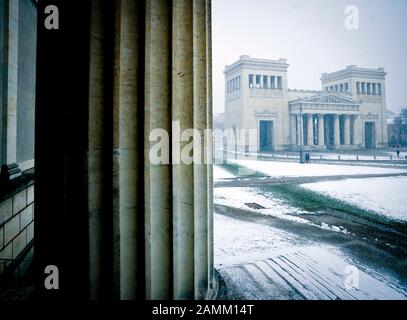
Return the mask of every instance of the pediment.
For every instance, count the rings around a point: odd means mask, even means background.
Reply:
[[[357,101],[353,99],[346,96],[334,93],[324,93],[326,94],[322,94],[302,99],[294,100],[296,101],[291,101],[291,103],[295,103],[299,102],[304,103],[325,104],[338,104],[355,105],[359,105],[361,104]]]

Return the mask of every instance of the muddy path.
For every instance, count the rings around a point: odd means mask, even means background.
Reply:
[[[407,176],[407,173],[391,173],[389,174],[373,174],[351,175],[318,176],[300,177],[281,177],[259,176],[244,176],[236,178],[231,178],[219,180],[214,182],[214,188],[225,187],[259,187],[272,185],[291,184],[301,184],[318,182],[327,181],[335,181],[347,179],[362,179],[371,178],[388,177]]]

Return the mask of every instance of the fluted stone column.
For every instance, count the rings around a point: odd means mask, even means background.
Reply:
[[[296,146],[297,142],[297,117],[295,114],[291,114],[290,117],[290,130],[291,144],[292,146]]]
[[[313,115],[311,114],[307,114],[307,145],[309,146],[313,146],[314,144],[314,132],[313,119]]]
[[[297,115],[297,146],[302,146],[304,142],[303,131],[303,123],[301,115]]]
[[[154,165],[147,161],[145,165],[145,218],[147,231],[146,236],[146,298],[165,298],[172,295],[170,284],[172,276],[170,270],[172,257],[171,252],[171,239],[170,232],[172,227],[171,220],[171,167],[167,165]],[[152,147],[153,143],[149,141],[150,132],[155,129],[163,129],[170,132],[171,128],[171,123],[168,110],[171,103],[170,89],[171,74],[169,67],[171,63],[171,52],[169,40],[171,20],[171,14],[170,9],[166,3],[161,1],[147,1],[146,10],[146,43],[145,104],[145,120],[144,137],[146,146]],[[148,159],[148,147],[144,158]],[[159,180],[162,184],[156,184]]]
[[[327,146],[328,145],[331,143],[331,137],[330,126],[332,123],[331,119],[329,117],[328,119],[324,119],[324,131],[325,135],[324,139]]]
[[[0,127],[2,131],[1,155],[0,164],[3,170],[7,170],[10,165],[16,164],[17,160],[17,92],[18,70],[18,55],[19,51],[18,46],[19,24],[19,1],[5,0],[4,7],[4,13],[5,23],[3,27],[4,33],[4,48],[0,48],[4,51],[4,61],[1,61],[4,72],[2,81],[4,81],[3,88],[3,102],[0,106],[3,108],[2,113],[2,119],[0,119],[4,124]],[[4,172],[2,174],[12,175],[14,170],[12,170],[8,173]]]
[[[334,146],[336,146],[336,147],[340,145],[340,128],[339,119],[339,115],[335,114],[334,117]]]
[[[107,194],[111,190],[106,186],[109,184],[108,177],[102,172],[112,165],[103,154],[109,151],[110,144],[107,144],[105,140],[107,131],[104,131],[111,119],[106,111],[109,107],[105,101],[107,92],[113,90],[109,85],[109,75],[104,69],[103,65],[107,60],[106,46],[112,45],[107,37],[103,39],[103,35],[107,27],[103,20],[103,12],[106,8],[103,7],[100,2],[93,1],[91,6],[90,31],[89,87],[89,104],[88,113],[90,121],[88,127],[88,149],[86,161],[87,167],[87,189],[89,202],[88,207],[88,211],[89,239],[88,243],[89,249],[89,280],[90,284],[89,295],[91,299],[99,299],[106,296],[111,287],[107,286],[103,279],[105,275],[112,271],[103,260],[111,258],[104,245],[111,241],[107,241],[106,226],[112,222],[105,217],[112,214],[108,211],[112,206],[106,201],[111,196]]]
[[[350,117],[349,115],[345,115],[344,126],[344,143],[346,146],[350,145],[351,141],[350,140]]]
[[[325,146],[325,141],[324,128],[325,130],[324,121],[324,115],[322,114],[318,114],[318,146],[323,147]]]

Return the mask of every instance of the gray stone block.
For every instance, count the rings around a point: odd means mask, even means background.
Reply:
[[[34,185],[33,185],[29,187],[28,186],[27,193],[27,204],[30,204],[34,202]]]
[[[28,224],[27,231],[27,243],[29,243],[34,237],[34,222],[32,222],[29,226]]]
[[[27,242],[26,234],[26,230],[25,230],[19,234],[13,241],[13,259],[16,259],[21,252],[23,251],[26,246]]]
[[[20,231],[24,229],[32,222],[33,218],[33,204],[31,204],[23,210],[20,214]]]
[[[0,202],[0,225],[1,225],[6,221],[11,218],[13,213],[12,210],[12,200],[13,199],[9,198],[5,200]]]
[[[18,193],[13,196],[13,215],[15,215],[21,211],[23,210],[27,203],[27,190],[25,189]]]
[[[1,250],[0,251],[0,259],[4,259],[11,260],[12,258],[12,243],[10,243],[10,244]],[[5,264],[6,267],[8,265],[12,262],[10,261],[6,261]]]
[[[6,223],[4,226],[4,240],[5,244],[7,244],[15,237],[16,237],[20,230],[20,224],[19,219],[20,219],[19,215],[17,215]]]

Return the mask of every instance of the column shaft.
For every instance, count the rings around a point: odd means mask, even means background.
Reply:
[[[213,90],[212,51],[212,4],[211,0],[207,0],[206,3],[206,33],[207,69],[206,73],[207,87],[207,104],[206,108],[207,116],[207,124],[208,128],[213,128],[213,98],[212,100]],[[213,205],[213,167],[211,166],[208,170],[207,182],[208,190],[208,238],[208,264],[210,284],[211,290],[215,282],[214,255],[214,239],[213,228],[214,224]],[[214,148],[212,144],[213,140],[210,138],[210,144],[208,144],[207,152],[208,152],[207,158],[213,160],[214,156],[213,152]],[[242,84],[243,79],[239,76],[240,84],[240,89]]]
[[[111,153],[111,140],[108,136],[112,120],[111,115],[111,106],[106,103],[112,98],[111,73],[104,69],[104,65],[112,53],[113,37],[103,36],[108,34],[109,24],[103,21],[103,17],[106,11],[112,9],[100,1],[91,1],[89,73],[89,103],[88,118],[93,120],[88,124],[87,181],[88,204],[89,244],[89,265],[90,299],[94,300],[108,297],[112,297],[112,282],[108,282],[107,274],[112,274],[112,264],[105,264],[105,260],[112,259],[112,253],[105,249],[109,244],[110,228],[112,224],[111,211],[111,190],[109,186],[111,182],[109,174],[112,168],[112,163],[104,154]],[[114,14],[111,14],[111,22]]]
[[[194,166],[193,164],[194,211],[194,299],[204,299],[208,291],[210,282],[209,278],[208,269],[209,258],[208,245],[209,238],[208,229],[209,216],[212,212],[209,208],[208,200],[209,198],[208,189],[213,187],[208,178],[208,171],[212,170],[212,166],[207,164],[206,144],[210,139],[206,140],[205,131],[208,127],[209,122],[207,89],[209,84],[207,74],[208,62],[207,15],[206,1],[200,0],[193,0],[193,77],[194,89],[193,94],[194,98],[193,103],[193,128],[198,131],[200,137],[198,141],[194,137]]]
[[[322,147],[325,145],[325,137],[324,132],[325,128],[324,123],[324,116],[321,114],[319,114],[318,117],[318,145]]]
[[[5,61],[1,61],[4,67],[4,76],[1,80],[2,82],[4,78],[4,86],[3,90],[4,94],[3,100],[4,104],[3,109],[3,117],[0,121],[3,121],[2,131],[2,138],[3,140],[1,144],[2,149],[0,153],[2,157],[1,162],[2,165],[12,164],[17,162],[17,92],[18,70],[18,57],[19,13],[19,1],[6,0],[4,5],[6,10],[5,9],[4,15],[6,23],[5,25],[4,40],[5,44],[4,57]]]
[[[290,127],[291,145],[294,146],[295,146],[297,141],[297,121],[296,116],[295,114],[291,114],[290,117]]]
[[[121,299],[136,299],[141,294],[142,286],[141,279],[138,275],[143,271],[143,260],[139,260],[143,251],[143,243],[140,238],[143,227],[143,204],[138,200],[143,199],[143,180],[140,176],[140,168],[143,164],[142,160],[143,138],[139,134],[143,124],[143,96],[139,89],[143,87],[143,58],[140,45],[143,29],[142,25],[144,18],[141,5],[131,0],[117,1],[116,13],[115,54],[114,94],[113,143],[113,185],[116,192],[113,202],[113,206],[115,221],[115,231],[118,241],[115,245],[119,252],[119,258],[116,265],[115,275],[119,275],[119,290]]]
[[[171,200],[171,166],[163,164],[152,164],[150,160],[144,164],[145,206],[146,248],[145,252],[146,262],[146,299],[166,299],[172,295],[170,282],[172,278],[171,269],[171,229],[172,225]],[[145,92],[144,112],[145,118],[144,130],[145,152],[145,159],[149,159],[149,150],[156,142],[149,139],[152,129],[162,129],[169,133],[171,129],[171,105],[170,86],[171,74],[169,66],[171,65],[171,50],[169,41],[171,20],[171,10],[167,3],[159,0],[147,0],[146,5],[146,55]]]
[[[174,282],[173,294],[175,299],[191,299],[194,295],[194,200],[193,177],[194,171],[191,165],[183,163],[173,165],[172,173],[174,182],[173,189],[173,234],[174,264],[173,268]],[[172,106],[173,104],[172,115],[173,121],[180,121],[180,131],[182,132],[193,127],[193,116],[192,107],[194,103],[193,90],[193,37],[192,32],[193,28],[192,5],[192,1],[175,0],[173,3],[173,36],[172,43],[174,48],[172,57],[173,61]],[[179,144],[181,149],[189,143],[184,141]],[[191,188],[184,188],[187,184]]]
[[[344,128],[344,144],[346,145],[350,145],[350,117],[349,115],[345,115]]]
[[[313,115],[311,114],[307,114],[307,145],[309,146],[313,146],[314,144],[314,132],[313,119]]]
[[[338,115],[334,115],[334,144],[335,146],[339,146],[340,144],[340,130],[339,117]]]
[[[301,115],[298,114],[297,117],[297,131],[296,129],[297,137],[297,145],[299,146],[303,145],[303,123]]]

